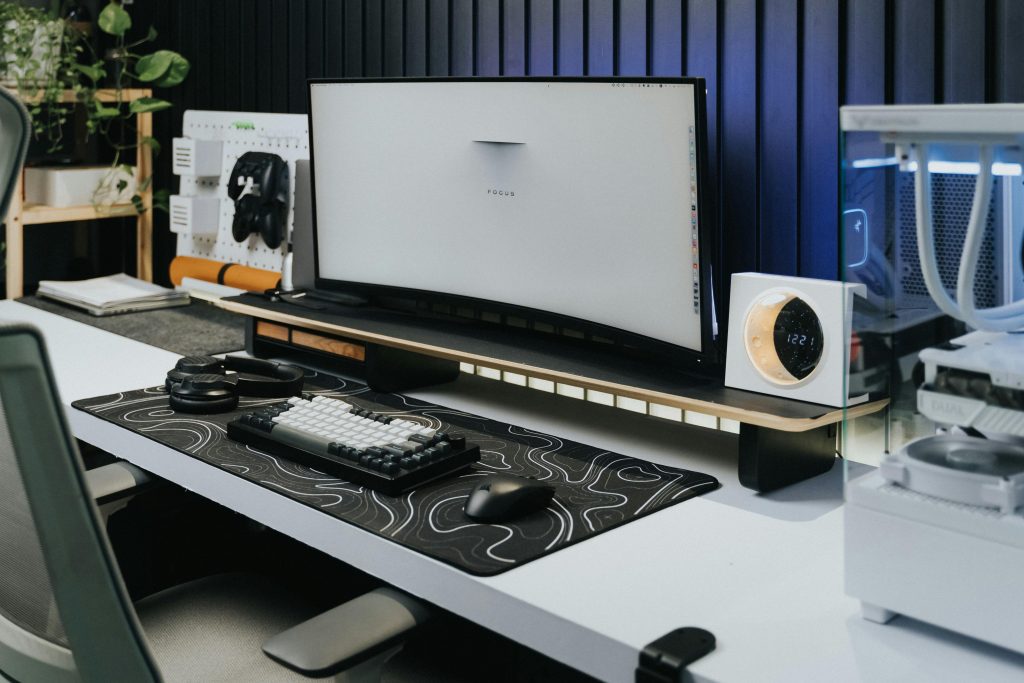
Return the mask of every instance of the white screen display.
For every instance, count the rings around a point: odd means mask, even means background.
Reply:
[[[698,295],[696,159],[693,146],[697,128],[693,85],[676,83],[468,81],[312,83],[311,114],[319,278],[441,292],[523,306],[600,323],[701,352],[701,320]]]

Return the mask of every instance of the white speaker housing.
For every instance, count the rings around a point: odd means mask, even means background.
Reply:
[[[180,176],[211,177],[216,177],[220,175],[222,162],[222,141],[182,137],[173,139],[173,173]]]
[[[836,407],[864,402],[868,395],[847,397],[853,297],[866,295],[865,285],[858,284],[755,273],[737,273],[732,276],[725,383],[729,387]],[[782,345],[777,346],[778,330],[784,333]],[[788,322],[799,316],[800,323],[780,322],[782,314]],[[798,325],[791,330],[779,326],[788,324]]]

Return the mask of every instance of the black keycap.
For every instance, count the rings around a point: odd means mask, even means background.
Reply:
[[[399,467],[396,463],[392,462],[385,462],[382,468],[383,472],[388,475],[393,475],[399,473]]]
[[[399,463],[402,468],[406,469],[410,469],[415,466],[415,465],[412,459],[408,457],[403,457],[405,458],[400,459]]]
[[[425,446],[431,444],[432,438],[424,435],[418,434],[414,434],[409,437],[409,441],[417,442]]]
[[[385,461],[381,458],[372,458],[370,461],[369,465],[372,469],[380,471]]]

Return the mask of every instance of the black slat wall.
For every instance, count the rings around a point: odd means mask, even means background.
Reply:
[[[175,0],[135,0],[136,27],[157,26],[161,45],[178,49],[193,62],[193,73],[184,86],[164,93],[178,108],[159,117],[157,134],[164,143],[180,131],[180,114],[185,108],[283,112],[305,112],[305,76],[586,75],[692,75],[708,79],[711,173],[717,185],[723,274],[748,270],[831,278],[837,276],[838,150],[837,107],[842,103],[1024,101],[1024,3],[1020,0]],[[165,273],[174,247],[164,216],[158,218],[156,273]],[[157,162],[162,186],[173,187],[167,153]]]

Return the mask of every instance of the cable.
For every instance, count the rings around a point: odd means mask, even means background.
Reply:
[[[979,172],[976,182],[974,198],[958,272],[956,300],[949,296],[941,280],[935,255],[934,230],[931,218],[931,181],[927,163],[927,146],[922,144],[914,146],[914,154],[917,165],[915,180],[915,206],[917,217],[917,234],[922,273],[929,293],[942,312],[980,330],[996,332],[1006,332],[1024,328],[1024,300],[989,309],[979,309],[975,307],[974,287],[976,273],[991,195],[993,149],[991,145],[981,145],[979,151]]]

